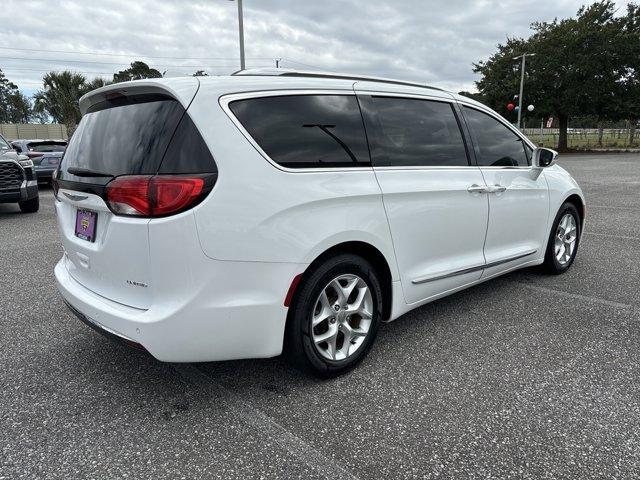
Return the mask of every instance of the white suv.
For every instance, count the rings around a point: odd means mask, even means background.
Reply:
[[[362,359],[372,345],[380,323],[393,320],[415,307],[515,269],[542,264],[553,274],[568,270],[576,255],[585,216],[584,197],[574,178],[554,163],[555,151],[537,148],[498,114],[473,100],[435,88],[383,79],[277,70],[240,72],[233,76],[147,80],[111,85],[92,92],[81,99],[82,120],[70,143],[55,179],[56,211],[65,255],[54,269],[58,286],[69,307],[92,327],[145,349],[161,361],[190,362],[278,356],[284,349],[297,364],[324,376],[342,373]]]

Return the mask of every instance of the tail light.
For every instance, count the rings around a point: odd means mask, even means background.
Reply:
[[[26,155],[31,159],[39,158],[45,155],[41,152],[30,152],[32,151],[26,153]]]
[[[148,217],[158,217],[176,214],[197,204],[206,196],[211,189],[215,180],[215,175],[150,175],[148,176],[123,176],[113,179],[106,187],[107,202],[111,210],[118,215]]]

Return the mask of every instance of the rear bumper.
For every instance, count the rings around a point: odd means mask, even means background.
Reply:
[[[15,203],[32,199],[38,196],[38,188],[36,179],[29,181],[23,181],[19,189],[7,191],[0,191],[0,203]]]
[[[68,271],[63,257],[54,269],[58,288],[64,299],[80,318],[94,328],[128,342],[138,343],[158,360],[170,362],[192,362],[271,357],[281,354],[287,310],[282,304],[292,278],[304,270],[304,265],[254,262],[224,262],[209,260],[196,270],[207,273],[199,276],[201,288],[191,294],[172,297],[170,292],[156,297],[161,300],[153,303],[149,309],[143,310],[116,303],[89,290],[73,279]],[[177,286],[181,279],[173,278]]]
[[[34,168],[36,173],[36,177],[38,181],[51,181],[53,172],[58,168],[54,166],[35,166]]]

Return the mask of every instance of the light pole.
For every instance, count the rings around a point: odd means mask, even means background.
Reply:
[[[519,94],[518,101],[518,110],[517,125],[520,130],[521,127],[522,110],[523,98],[524,81],[525,71],[526,57],[535,56],[537,54],[533,53],[528,54],[524,52],[521,56],[515,57],[514,56],[513,60],[521,59],[521,77]]]
[[[241,70],[245,70],[245,63],[244,40],[243,16],[242,0],[229,0],[232,1],[237,1],[238,9],[238,16],[239,34],[240,56],[240,66]]]

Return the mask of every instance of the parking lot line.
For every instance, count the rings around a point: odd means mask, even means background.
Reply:
[[[588,231],[583,233],[586,235],[601,236],[608,237],[622,239],[640,241],[640,237],[630,236],[612,234],[604,233],[590,232]]]
[[[357,480],[357,477],[322,455],[314,448],[276,422],[274,419],[243,401],[240,397],[220,384],[193,365],[185,364],[172,364],[173,368],[183,380],[195,386],[206,390],[212,395],[220,399],[234,416],[254,429],[259,437],[271,440],[317,473],[329,479],[338,478],[352,480]]]
[[[590,296],[567,292],[555,289],[532,284],[526,282],[518,281],[517,283],[529,289],[551,294],[562,296],[568,298],[596,303],[617,308],[634,310],[634,306],[629,304],[622,303],[608,300],[597,297]]]
[[[640,210],[640,208],[639,207],[631,206],[627,206],[605,205],[597,205],[587,204],[587,210],[593,208],[611,209],[630,210]]]

